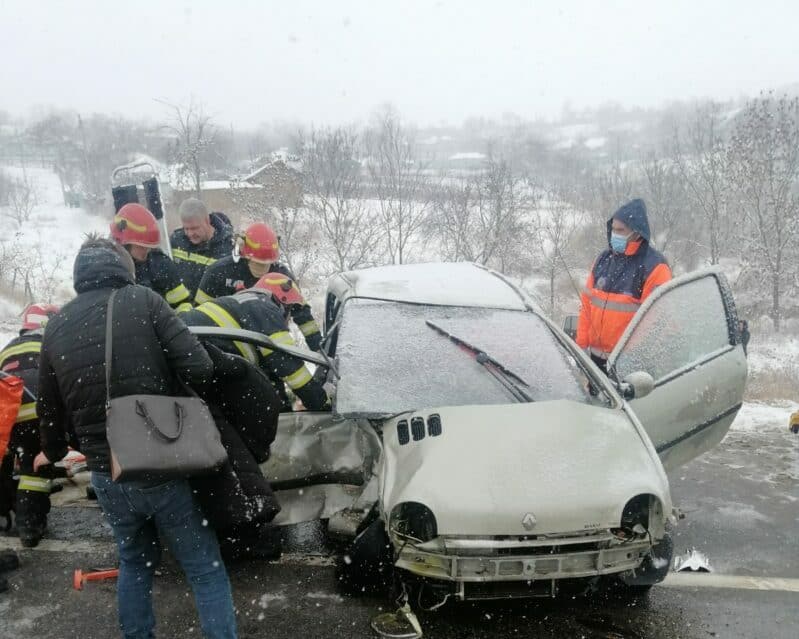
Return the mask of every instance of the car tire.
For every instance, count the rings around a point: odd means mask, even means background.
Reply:
[[[620,575],[615,578],[616,586],[615,591],[634,597],[645,597],[654,585],[664,580],[668,573],[673,559],[673,542],[670,534],[666,533],[662,540],[653,546],[650,552],[636,571]]]
[[[391,586],[393,570],[393,555],[390,542],[381,519],[376,518],[360,532],[346,550],[344,555],[337,560],[336,575],[340,588],[347,594],[356,595],[386,591]]]

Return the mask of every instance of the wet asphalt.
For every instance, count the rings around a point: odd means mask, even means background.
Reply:
[[[540,600],[451,604],[434,613],[418,614],[426,637],[456,638],[477,637],[568,637],[618,639],[799,638],[799,592],[690,586],[656,588],[641,600],[620,599],[608,594]],[[671,474],[673,500],[685,515],[672,530],[677,554],[695,548],[708,556],[714,574],[799,579],[799,438],[780,432],[745,433],[733,431],[714,451]],[[114,566],[115,559],[110,534],[97,508],[83,502],[55,507],[50,520],[49,548],[19,551],[22,567],[8,575],[10,591],[0,595],[0,637],[18,639],[53,639],[67,637],[98,639],[118,637],[114,581],[89,583],[82,591],[72,589],[73,570]],[[311,524],[288,530],[284,557],[279,563],[247,561],[228,566],[237,607],[240,638],[374,637],[369,621],[378,613],[394,608],[385,596],[346,597],[337,586],[330,555],[332,550],[319,526]],[[178,569],[167,559],[155,582],[157,637],[200,637],[193,601]],[[0,546],[14,542],[0,538]]]

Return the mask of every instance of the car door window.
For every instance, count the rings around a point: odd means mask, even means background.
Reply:
[[[656,300],[640,319],[618,356],[614,367],[619,380],[636,371],[645,371],[651,374],[656,382],[685,367],[697,363],[732,344],[727,311],[716,277],[710,275],[688,282],[668,291]]]

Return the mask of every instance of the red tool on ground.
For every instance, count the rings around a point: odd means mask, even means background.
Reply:
[[[84,584],[88,581],[98,581],[106,579],[118,577],[119,571],[118,569],[111,569],[94,571],[85,573],[80,569],[75,569],[73,577],[73,587],[77,590],[82,590]]]

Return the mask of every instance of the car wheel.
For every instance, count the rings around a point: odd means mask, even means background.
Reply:
[[[617,591],[636,597],[642,597],[648,594],[653,585],[664,580],[669,572],[673,556],[673,545],[670,533],[666,533],[662,540],[653,546],[650,552],[645,558],[640,567],[633,572],[624,573],[616,577]]]
[[[386,590],[391,585],[393,569],[393,555],[390,542],[386,533],[382,520],[376,518],[359,533],[337,562],[336,576],[342,591],[354,595],[379,592]]]

